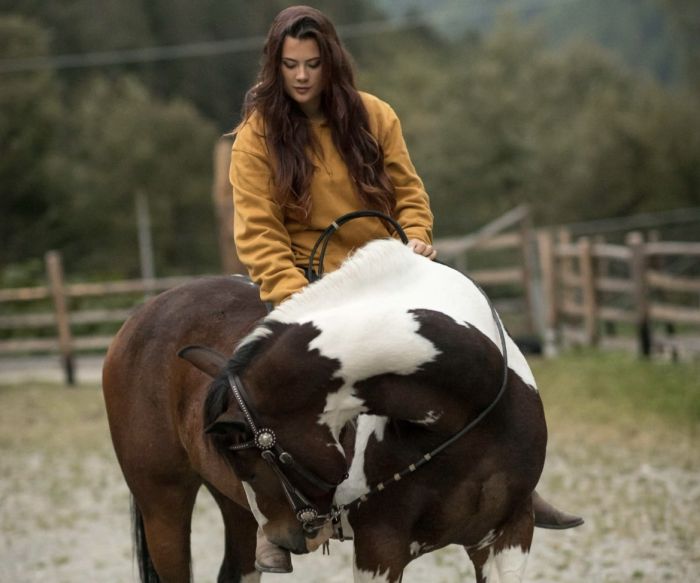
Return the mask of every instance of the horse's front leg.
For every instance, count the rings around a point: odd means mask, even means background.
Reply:
[[[224,557],[216,583],[259,583],[261,575],[254,568],[256,532],[258,527],[251,513],[226,497],[213,487],[207,484],[207,487],[220,508],[225,528],[225,542]]]
[[[360,532],[356,529],[354,535],[354,583],[394,583],[400,580],[404,569],[411,559],[410,544],[400,532],[392,528],[376,526],[368,529],[364,528]]]
[[[522,508],[515,512],[500,530],[490,532],[484,540],[474,546],[464,546],[475,568],[477,583],[522,583],[533,535],[534,519],[530,500]]]

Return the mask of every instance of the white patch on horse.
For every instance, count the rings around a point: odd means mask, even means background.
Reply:
[[[379,567],[375,572],[359,569],[355,563],[354,568],[354,583],[390,583],[389,575],[390,569],[387,568],[386,572],[382,573]]]
[[[269,521],[260,510],[257,501],[255,492],[248,482],[242,481],[242,483],[250,508],[259,526],[262,527]]]
[[[243,338],[241,340],[237,345],[235,349],[234,353],[240,349],[244,346],[254,342],[258,340],[269,336],[273,333],[272,330],[263,324],[259,325],[251,332]]]
[[[253,572],[243,575],[240,580],[240,583],[259,583],[261,580],[261,573],[257,572],[258,571],[253,571]]]
[[[335,448],[338,451],[345,457],[346,457],[345,451],[339,441],[337,439],[333,442],[326,443],[327,447]]]
[[[370,242],[347,259],[339,269],[295,294],[270,314],[267,319],[290,323],[313,322],[322,332],[313,343],[324,355],[339,359],[344,369],[338,372],[351,392],[353,382],[381,372],[409,374],[436,356],[437,352],[430,342],[421,343],[416,332],[417,324],[409,317],[408,310],[423,309],[438,311],[450,317],[460,325],[473,326],[490,339],[501,351],[501,343],[497,325],[487,299],[472,281],[459,272],[418,255],[396,240],[386,239]],[[536,384],[528,364],[518,347],[504,330],[509,368],[536,391]],[[398,358],[397,371],[391,367],[393,357]]]
[[[348,478],[338,486],[335,493],[334,502],[339,505],[346,504],[368,492],[369,488],[364,468],[365,460],[365,455],[370,437],[374,434],[376,441],[383,441],[384,431],[388,421],[387,417],[371,415],[361,415],[358,419],[356,431],[354,456],[348,472]]]
[[[409,544],[409,552],[412,557],[417,557],[424,553],[424,552],[427,547],[426,543],[422,543],[415,541]]]
[[[319,416],[318,424],[323,424],[329,427],[335,440],[338,440],[340,432],[346,423],[368,409],[364,404],[364,401],[356,396],[353,387],[346,384],[345,383],[338,392],[327,394],[326,403],[323,411]]]
[[[435,423],[442,417],[442,413],[437,413],[431,410],[427,412],[426,417],[421,420],[413,420],[412,422],[416,424],[425,425],[430,425]]]
[[[490,549],[489,557],[482,567],[482,576],[487,583],[521,583],[529,554],[518,546],[511,546],[503,549],[495,553],[493,548]]]
[[[468,548],[471,549],[481,550],[493,544],[500,534],[500,532],[492,529],[477,543]]]
[[[438,352],[433,343],[418,333],[419,324],[413,315],[408,312],[391,311],[380,301],[365,307],[362,318],[347,318],[340,327],[336,321],[338,314],[323,313],[315,315],[312,322],[321,332],[309,345],[310,350],[316,349],[325,357],[339,360],[340,367],[335,376],[343,380],[343,384],[337,392],[329,394],[323,411],[318,422],[328,426],[336,437],[347,421],[360,413],[368,410],[363,401],[356,396],[355,386],[358,382],[381,374],[392,373],[399,375],[411,375],[437,356]]]

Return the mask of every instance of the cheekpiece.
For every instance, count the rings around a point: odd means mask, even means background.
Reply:
[[[274,433],[271,429],[267,428],[260,428],[255,434],[254,440],[255,444],[259,449],[264,451],[270,449],[275,446],[276,441],[276,437]]]

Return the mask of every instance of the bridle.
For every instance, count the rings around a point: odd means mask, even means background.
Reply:
[[[318,509],[300,489],[294,486],[281,468],[287,467],[292,469],[317,488],[325,492],[333,492],[348,476],[347,472],[339,484],[331,484],[320,478],[314,473],[296,462],[292,456],[281,447],[274,432],[270,428],[260,427],[256,421],[240,377],[228,373],[228,379],[232,393],[241,410],[254,437],[247,442],[230,446],[231,450],[237,451],[256,448],[261,452],[261,457],[269,464],[279,480],[294,514],[306,532],[311,534],[317,532],[330,522],[338,524],[343,513],[367,500],[369,496],[382,491],[389,485],[402,479],[418,470],[480,423],[493,409],[505,393],[508,382],[508,362],[505,335],[502,323],[491,301],[481,287],[467,275],[462,274],[472,282],[485,298],[497,326],[503,359],[503,373],[501,385],[497,394],[491,403],[475,418],[463,428],[412,464],[370,488],[368,492],[340,506],[333,505],[326,514],[319,513]],[[323,260],[330,237],[346,222],[361,217],[378,217],[390,223],[399,235],[404,244],[408,243],[408,238],[396,220],[377,211],[368,210],[349,213],[335,220],[318,239],[311,253],[307,274],[311,282],[323,275]],[[322,245],[318,276],[313,271],[313,262],[319,245]]]
[[[293,484],[283,470],[284,466],[293,470],[314,486],[325,493],[333,492],[340,483],[348,477],[347,472],[338,484],[332,484],[324,480],[313,472],[297,462],[291,454],[284,449],[278,441],[273,429],[262,427],[257,421],[241,380],[238,376],[228,373],[228,380],[232,393],[250,429],[253,433],[253,439],[243,443],[230,446],[230,450],[237,451],[255,448],[259,450],[263,459],[268,463],[280,482],[286,497],[298,521],[302,523],[304,530],[310,533],[320,530],[327,521],[327,515],[321,515],[318,509],[300,489]]]
[[[324,272],[324,261],[327,248],[331,238],[339,228],[348,222],[359,218],[372,217],[379,218],[390,224],[403,243],[407,244],[409,240],[400,224],[393,218],[381,212],[372,210],[360,210],[345,214],[333,221],[318,238],[310,254],[306,274],[307,279],[311,283],[321,278]],[[319,258],[318,273],[314,272],[314,263],[319,247],[321,248]]]

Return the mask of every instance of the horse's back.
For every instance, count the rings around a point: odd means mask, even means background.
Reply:
[[[171,289],[149,300],[127,319],[113,340],[105,359],[105,376],[144,375],[145,370],[163,372],[177,362],[177,352],[186,345],[203,344],[219,350],[225,354],[230,354],[235,344],[266,311],[258,297],[257,288],[241,277],[205,277]]]

